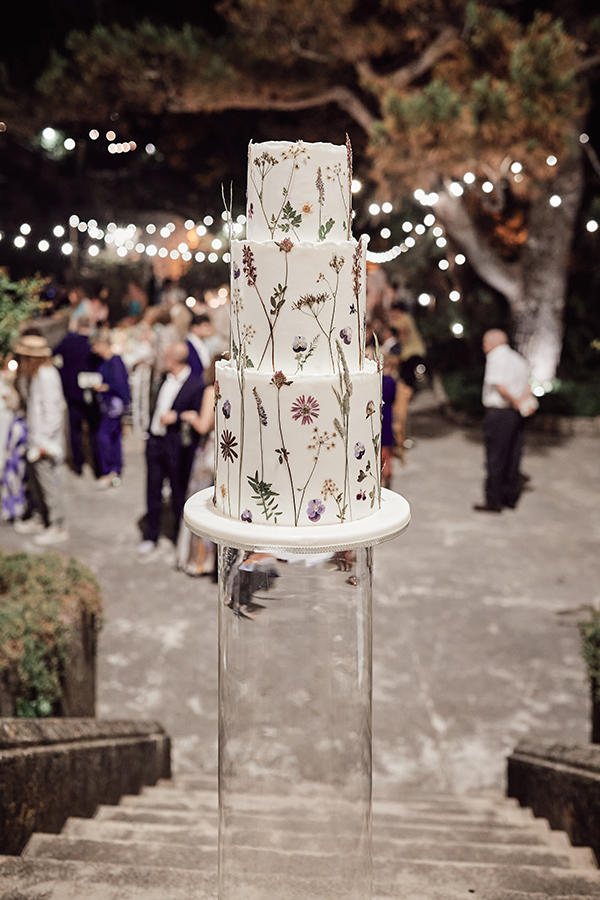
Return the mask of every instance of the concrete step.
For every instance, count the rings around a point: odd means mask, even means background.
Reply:
[[[217,854],[216,845],[195,847],[146,841],[92,840],[37,833],[32,837],[23,854],[25,858],[106,862],[145,867],[162,867],[204,870],[216,868]],[[379,878],[386,882],[394,883],[407,866],[428,866],[435,875],[439,866],[444,864],[458,872],[462,870],[477,873],[477,879],[493,877],[500,880],[501,886],[517,888],[517,883],[505,884],[507,873],[519,873],[533,885],[539,878],[544,884],[548,873],[553,873],[553,879],[569,876],[586,879],[591,884],[596,884],[600,894],[600,873],[595,869],[570,869],[568,856],[556,861],[549,853],[546,861],[522,862],[511,857],[511,851],[506,851],[504,859],[477,858],[477,852],[469,854],[464,846],[462,852],[467,856],[444,854],[450,845],[436,849],[436,844],[426,847],[413,845],[410,849],[399,847],[392,857],[375,853],[375,864]],[[328,877],[337,860],[345,857],[345,848],[340,848],[340,853],[312,850],[308,851],[270,848],[245,846],[237,847],[236,854],[246,872],[262,875],[275,871],[283,872],[291,878],[303,877],[308,870],[313,876]]]
[[[502,864],[543,865],[569,868],[573,863],[568,848],[561,852],[545,846],[532,846],[460,842],[456,841],[443,843],[423,837],[419,839],[385,838],[376,833],[373,847],[375,858],[441,860],[448,859],[477,862],[492,862]],[[138,823],[134,826],[117,822],[70,818],[62,831],[62,836],[72,839],[162,844],[166,847],[174,845],[185,847],[210,849],[216,847],[217,829],[213,827],[191,829],[180,826],[162,827],[154,824]],[[321,852],[326,853],[353,852],[357,842],[350,836],[315,835],[311,833],[291,834],[280,829],[269,831],[251,831],[241,829],[240,845],[246,847],[282,850],[288,849],[303,853]]]
[[[137,866],[64,860],[0,857],[0,900],[130,900],[216,900],[216,873],[185,869]],[[465,900],[470,896],[494,900],[599,900],[600,885],[586,873],[559,869],[481,866],[467,864],[406,862],[399,865],[394,881],[384,879],[376,866],[373,900]],[[249,875],[247,900],[259,900],[276,896],[278,900],[304,900],[308,897],[323,897],[322,880],[317,878],[287,879],[275,895],[268,879],[259,875]],[[343,896],[331,891],[330,900],[344,900]]]
[[[373,827],[376,838],[393,838],[408,840],[424,840],[440,842],[459,842],[491,844],[552,846],[556,849],[565,850],[571,847],[565,832],[553,832],[548,829],[513,829],[506,826],[484,827],[478,826],[464,827],[437,826],[385,823],[374,816]],[[217,833],[218,822],[216,814],[199,817],[193,812],[172,812],[168,810],[151,810],[111,806],[100,806],[92,821],[121,823],[125,826],[148,825],[169,831],[178,829],[184,833],[193,833],[196,829],[202,833]],[[249,829],[256,828],[255,818],[249,816],[242,824]],[[290,824],[281,819],[276,824],[281,831]],[[271,820],[265,819],[264,829],[270,827]]]

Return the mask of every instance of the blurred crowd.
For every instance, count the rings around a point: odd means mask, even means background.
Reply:
[[[0,382],[0,470],[2,474],[2,518],[42,546],[66,543],[70,539],[64,504],[64,480],[67,467],[78,477],[87,465],[92,470],[97,490],[118,489],[123,475],[123,425],[145,441],[146,473],[146,513],[139,523],[141,536],[137,557],[143,562],[164,553],[165,543],[176,566],[191,575],[215,574],[215,546],[195,538],[181,523],[185,498],[212,484],[214,457],[214,365],[229,349],[228,308],[215,309],[186,295],[178,285],[166,280],[160,290],[148,291],[130,283],[117,322],[106,287],[75,284],[63,291],[47,291],[51,324],[60,323],[59,331],[44,328],[47,318],[23,328]],[[407,302],[385,283],[383,291],[371,290],[367,331],[367,353],[374,356],[378,349],[383,353],[382,484],[390,487],[395,458],[403,462],[407,446],[406,425],[410,400],[426,377],[425,346]]]

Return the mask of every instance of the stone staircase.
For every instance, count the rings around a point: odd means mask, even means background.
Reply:
[[[600,897],[600,875],[591,850],[572,847],[564,833],[550,831],[546,820],[535,820],[531,812],[496,794],[466,796],[393,793],[376,797],[373,806],[374,856],[374,898],[401,900],[566,900]],[[140,795],[122,797],[118,806],[100,806],[93,819],[70,818],[59,835],[34,833],[21,857],[0,857],[0,900],[192,900],[214,900],[217,895],[217,798],[214,782],[199,777],[185,776],[144,789]],[[247,900],[311,900],[311,877],[317,882],[322,864],[328,853],[340,853],[340,840],[330,847],[326,834],[319,833],[308,803],[295,825],[293,854],[288,852],[288,867],[305,880],[305,888],[268,890],[250,875]],[[287,825],[282,797],[263,797],[260,817],[247,816],[242,853],[254,862],[282,852],[281,836]]]

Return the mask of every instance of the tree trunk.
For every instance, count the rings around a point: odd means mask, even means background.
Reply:
[[[542,185],[530,208],[527,240],[519,263],[508,264],[489,246],[478,232],[462,200],[442,191],[435,212],[450,236],[464,251],[472,267],[483,280],[506,297],[513,315],[514,335],[517,348],[530,362],[533,376],[540,382],[553,379],[560,359],[563,337],[563,317],[567,285],[568,263],[583,183],[583,172],[580,153],[565,162],[552,180]],[[550,199],[554,194],[562,199],[557,208],[550,205]]]
[[[522,293],[517,303],[511,305],[514,317],[516,346],[531,363],[534,376],[541,382],[554,378],[560,359],[563,340],[563,319],[567,285],[568,265],[576,219],[580,203],[583,180],[583,172],[580,155],[570,158],[564,163],[554,179],[543,186],[537,198],[533,201],[530,209],[527,240],[522,257]],[[554,195],[562,199],[557,208],[550,205],[550,198]]]

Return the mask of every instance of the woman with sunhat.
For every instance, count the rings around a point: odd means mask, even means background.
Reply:
[[[14,348],[14,352],[20,356],[19,373],[28,383],[27,416],[28,435],[27,440],[27,467],[33,514],[29,519],[16,523],[14,528],[20,533],[35,534],[34,543],[44,546],[61,543],[69,538],[64,522],[64,503],[62,477],[65,453],[64,444],[64,424],[65,404],[60,376],[52,363],[52,352],[43,336],[25,334]]]

